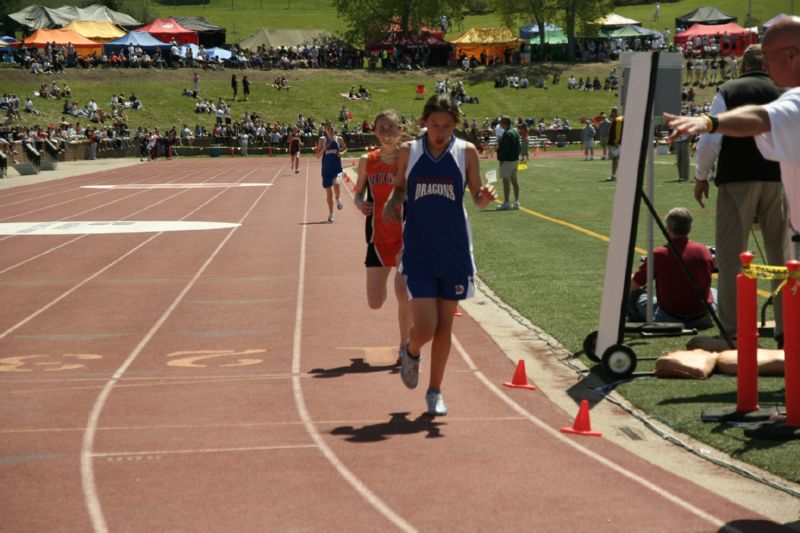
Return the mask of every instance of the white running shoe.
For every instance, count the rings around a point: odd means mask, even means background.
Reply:
[[[517,210],[520,208],[520,204],[519,201],[514,201],[513,206],[512,204],[512,209]]]
[[[448,410],[443,400],[443,396],[440,391],[435,391],[429,390],[426,394],[427,411],[428,415],[435,416],[442,416],[447,414]]]
[[[402,348],[400,355],[400,375],[403,382],[407,388],[412,389],[416,388],[418,384],[419,374],[419,366],[421,357],[417,358],[412,358],[408,353],[408,343],[405,343]]]
[[[334,214],[331,212],[328,217],[327,219],[328,223],[332,223],[334,220]]]
[[[336,199],[336,205],[338,210],[342,210],[344,206],[343,205],[342,201],[340,199]]]
[[[495,209],[499,211],[510,210],[511,208],[509,204],[509,203],[505,202]]]

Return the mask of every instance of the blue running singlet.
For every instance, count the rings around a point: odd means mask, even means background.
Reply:
[[[453,136],[449,144],[439,157],[435,158],[427,151],[427,134],[411,143],[408,165],[406,170],[407,190],[406,218],[403,231],[404,248],[402,262],[402,272],[407,275],[419,275],[439,278],[473,275],[476,271],[472,253],[472,238],[463,201],[466,184],[466,142]]]

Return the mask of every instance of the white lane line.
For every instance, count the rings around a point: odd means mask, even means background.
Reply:
[[[273,185],[269,183],[253,182],[233,183],[211,182],[191,183],[177,182],[179,183],[142,183],[120,184],[116,185],[112,184],[86,185],[81,186],[81,188],[92,189],[179,189],[186,188],[190,189],[225,188],[250,187],[267,187]]]
[[[351,471],[344,464],[327,444],[318,431],[309,413],[304,397],[300,376],[300,369],[302,337],[307,230],[308,225],[304,224],[301,231],[300,253],[298,277],[298,287],[292,355],[292,388],[299,416],[308,434],[324,456],[336,470],[356,491],[362,498],[398,528],[404,531],[417,531],[414,527],[404,520],[373,492]],[[306,170],[306,182],[304,210],[303,216],[304,222],[308,223],[308,202],[309,180],[307,165]]]
[[[467,352],[454,335],[452,341],[454,346],[472,372],[485,386],[514,411],[528,420],[555,439],[627,478],[706,521],[718,528],[729,532],[739,531],[726,525],[726,522],[700,509],[691,503],[632,472],[580,444],[573,439],[552,428],[540,419],[528,411],[512,399],[486,377],[475,364]]]
[[[66,291],[50,302],[16,324],[0,334],[0,339],[2,339],[52,307],[84,285],[93,280],[147,244],[161,235],[161,233],[156,233],[103,268]],[[179,219],[182,220],[187,218],[211,202],[224,193],[223,191],[216,194]],[[175,197],[184,194],[185,191],[180,191],[143,208],[134,213],[142,212]],[[7,272],[7,268],[2,272]]]
[[[79,201],[83,201],[94,196],[107,195],[107,191],[101,191],[85,195],[72,197],[66,200],[53,204],[51,204],[20,213],[5,217],[0,219],[0,221],[4,221],[18,218],[49,209]],[[196,171],[192,171],[185,175],[174,179],[181,179],[197,172],[200,170]],[[63,196],[64,192],[53,193],[59,196]],[[133,193],[136,195],[145,193],[148,191],[143,191],[139,193]],[[25,202],[36,200],[39,198],[34,198]],[[120,201],[120,199],[117,199],[109,203]]]
[[[66,192],[71,191],[77,186],[84,182],[88,182],[95,181],[102,178],[109,179],[107,176],[96,176],[100,172],[111,172],[105,170],[93,173],[88,177],[73,177],[66,181],[57,180],[53,186],[45,186],[42,184],[33,191],[29,191],[21,189],[14,193],[8,194],[2,194],[2,198],[0,198],[0,207],[5,208],[34,201],[40,201],[53,196],[62,196]],[[124,180],[141,174],[141,167],[137,170],[132,167],[121,168],[114,171],[117,176],[111,180],[111,182]],[[8,198],[12,198],[15,196],[22,196],[22,199],[9,203],[2,203]],[[162,173],[154,173],[150,177],[157,177],[170,173],[165,169]],[[127,169],[134,169],[129,173],[119,174]],[[31,192],[40,196],[30,196]],[[55,192],[46,192],[53,190]]]
[[[108,528],[98,496],[93,467],[93,445],[100,415],[114,386],[174,311],[240,226],[232,228],[162,315],[106,383],[100,392],[91,409],[82,441],[80,461],[81,467],[81,479],[85,503],[95,532],[106,533]],[[238,222],[241,224],[270,188],[265,188],[254,201]],[[185,218],[225,192],[224,190],[182,218]],[[139,248],[160,234],[156,234],[139,245],[134,250]],[[108,269],[110,265],[89,278],[95,278],[101,272]],[[129,252],[111,264],[117,263],[132,252]],[[69,291],[70,293],[89,280],[86,280]],[[253,169],[241,179],[258,170]]]
[[[136,456],[163,455],[202,454],[242,452],[285,450],[302,449],[311,448],[315,450],[316,446],[312,444],[299,444],[295,445],[282,445],[264,446],[242,447],[213,448],[197,449],[171,450],[157,450],[147,451],[125,452],[91,453],[91,456],[95,458],[106,458]]]

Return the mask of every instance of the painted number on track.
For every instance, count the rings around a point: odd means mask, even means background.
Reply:
[[[79,361],[85,361],[101,359],[103,356],[96,354],[63,354],[59,355],[39,354],[34,355],[16,356],[0,358],[0,372],[18,372],[23,373],[40,371],[49,372],[53,372],[75,370],[85,368],[86,365]]]
[[[250,349],[241,351],[231,350],[208,350],[180,351],[167,354],[167,357],[174,358],[166,362],[168,366],[195,368],[201,368],[216,367],[223,368],[249,366],[262,363],[264,359],[252,357],[253,355],[266,353],[266,349]]]

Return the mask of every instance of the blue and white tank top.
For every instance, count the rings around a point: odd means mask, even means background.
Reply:
[[[338,141],[338,136],[335,136],[333,140],[328,144],[327,137],[323,137],[323,147],[327,146],[324,150],[322,158],[322,174],[326,176],[338,174],[338,173],[342,172],[342,166],[339,154],[340,147]]]
[[[466,142],[453,136],[447,147],[436,159],[428,152],[426,134],[411,143],[408,165],[406,170],[407,190],[406,218],[403,232],[404,248],[401,268],[404,274],[437,277],[471,276],[476,272],[472,252],[472,238],[463,201],[466,185]]]

